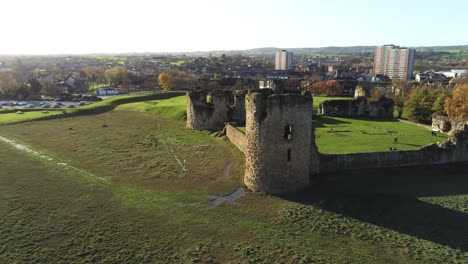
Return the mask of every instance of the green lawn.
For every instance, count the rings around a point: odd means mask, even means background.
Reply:
[[[0,263],[112,262],[117,263],[462,263],[467,259],[468,207],[466,165],[360,171],[331,175],[328,182],[297,195],[280,197],[249,193],[239,199],[236,205],[224,203],[212,209],[207,208],[210,194],[228,194],[243,183],[244,156],[224,138],[218,138],[206,132],[185,129],[185,122],[169,112],[183,107],[184,96],[146,103],[136,102],[101,113],[44,121],[0,126],[0,136],[12,139],[54,159],[35,158],[0,141]],[[91,175],[59,165],[65,163],[108,180],[102,181]],[[184,172],[173,156],[185,161],[188,171]],[[112,106],[116,101],[99,103]]]
[[[321,153],[342,153],[363,152],[388,151],[390,147],[394,146],[399,150],[413,150],[432,143],[443,142],[447,140],[447,135],[440,133],[436,136],[432,136],[431,131],[414,125],[403,123],[398,121],[378,120],[367,118],[348,118],[330,117],[314,116],[313,120],[313,124],[316,130],[316,143]],[[393,140],[398,135],[398,143],[394,144]],[[336,132],[330,133],[331,128]]]
[[[14,112],[12,113],[4,113],[0,112],[0,125],[15,123],[24,122],[39,119],[50,116],[59,115],[63,114],[63,111],[68,111],[66,110],[58,110],[54,109],[48,110],[37,109],[36,111],[31,111],[23,112],[23,114],[18,114]],[[18,109],[18,111],[23,111],[22,109]]]
[[[154,100],[127,104],[119,105],[115,110],[128,110],[135,111],[146,112],[169,118],[181,120],[186,116],[186,96],[185,95],[163,100]]]

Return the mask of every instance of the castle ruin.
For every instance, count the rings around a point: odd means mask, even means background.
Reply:
[[[450,130],[448,141],[439,145],[434,144],[423,147],[418,150],[339,154],[320,154],[315,142],[314,129],[312,125],[312,98],[310,93],[300,94],[275,94],[268,90],[251,91],[247,96],[247,105],[245,109],[245,93],[241,93],[229,91],[216,91],[211,93],[211,102],[207,102],[208,92],[189,92],[187,98],[187,127],[192,129],[209,130],[213,131],[226,129],[226,134],[230,141],[245,154],[246,162],[246,169],[244,177],[244,184],[253,191],[275,194],[292,193],[309,187],[311,179],[319,174],[333,173],[350,170],[359,169],[416,166],[431,164],[442,164],[468,161],[468,124],[447,124],[448,120],[440,120],[437,124]],[[391,103],[383,101],[372,107],[369,116],[387,116],[390,109],[384,111],[379,108]],[[246,120],[246,134],[243,133],[229,123],[235,121],[241,123]],[[354,113],[359,113],[362,109],[363,99],[356,100],[358,110],[350,109]],[[240,116],[245,113],[244,118]],[[393,110],[393,100],[391,104]]]
[[[352,100],[327,100],[319,104],[318,110],[318,114],[326,116],[349,117],[363,117],[386,118],[393,118],[394,106],[394,100],[384,97],[383,97],[376,101],[371,101],[364,97],[363,95]]]
[[[223,129],[226,122],[235,122],[239,124],[244,124],[246,115],[245,110],[245,92],[235,92],[229,91],[217,90],[210,93],[203,91],[194,91],[187,94],[187,127],[191,129],[201,130],[218,131]]]
[[[304,95],[296,94],[271,94],[266,91],[249,93],[246,123],[246,138],[247,142],[246,157],[246,170],[244,178],[244,182],[250,190],[276,194],[293,192],[306,188],[309,184],[310,175],[318,173],[317,168],[311,167],[312,154],[317,152],[310,151],[312,147],[316,148],[315,144],[311,145],[313,136],[312,121],[312,98],[309,92]]]

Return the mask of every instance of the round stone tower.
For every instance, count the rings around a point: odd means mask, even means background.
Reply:
[[[308,92],[304,95],[294,94],[272,94],[264,90],[248,94],[248,103],[246,114],[246,135],[247,139],[245,183],[247,187],[253,191],[264,192],[273,194],[290,193],[309,187],[310,175],[315,173],[312,165],[317,165],[314,152],[315,142],[313,138],[312,123],[312,97]]]

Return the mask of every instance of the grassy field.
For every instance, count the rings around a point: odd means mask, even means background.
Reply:
[[[442,143],[448,139],[446,134],[440,133],[436,136],[432,136],[431,131],[411,124],[402,123],[397,120],[390,121],[388,120],[378,120],[366,118],[347,118],[314,116],[313,123],[316,134],[316,143],[321,153],[342,153],[363,152],[388,151],[390,147],[395,147],[399,150],[413,150],[432,143]],[[398,137],[398,142],[394,143],[394,137]],[[329,133],[332,128],[334,133]]]
[[[440,166],[425,168],[370,170],[328,175],[328,180],[300,194],[281,197],[249,193],[240,198],[235,205],[226,202],[208,210],[209,194],[228,194],[241,185],[244,171],[244,156],[225,140],[205,132],[187,130],[180,114],[170,115],[184,103],[184,96],[160,101],[138,102],[118,106],[107,112],[50,120],[0,126],[0,135],[29,147],[53,159],[41,159],[0,143],[0,263],[87,263],[91,262],[136,263],[464,263],[468,257],[468,212],[467,165]],[[65,163],[81,170],[74,170],[59,164]],[[187,171],[177,162],[176,157],[181,160]]]
[[[163,117],[175,119],[179,120],[183,120],[186,115],[186,96],[179,96],[170,99],[164,100],[154,100],[135,103],[129,104],[124,104],[117,107],[116,110],[124,110],[145,112],[155,114]]]
[[[29,121],[46,117],[51,116],[59,115],[63,114],[62,110],[57,110],[53,109],[44,111],[43,109],[37,109],[37,111],[27,111],[22,113],[24,114],[18,114],[14,112],[12,113],[0,113],[0,125]],[[22,109],[18,109],[18,111],[23,111]]]

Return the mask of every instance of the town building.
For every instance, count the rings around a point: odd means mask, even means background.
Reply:
[[[374,67],[373,74],[374,76],[379,74],[388,76],[392,80],[396,79],[399,80],[407,80],[412,79],[414,64],[415,50],[408,48],[401,48],[398,46],[390,44],[391,45],[386,45],[375,48],[374,61]]]
[[[276,51],[275,56],[275,70],[280,71],[288,71],[292,70],[293,66],[292,59],[293,61],[293,53],[285,50],[280,50],[282,51]]]

